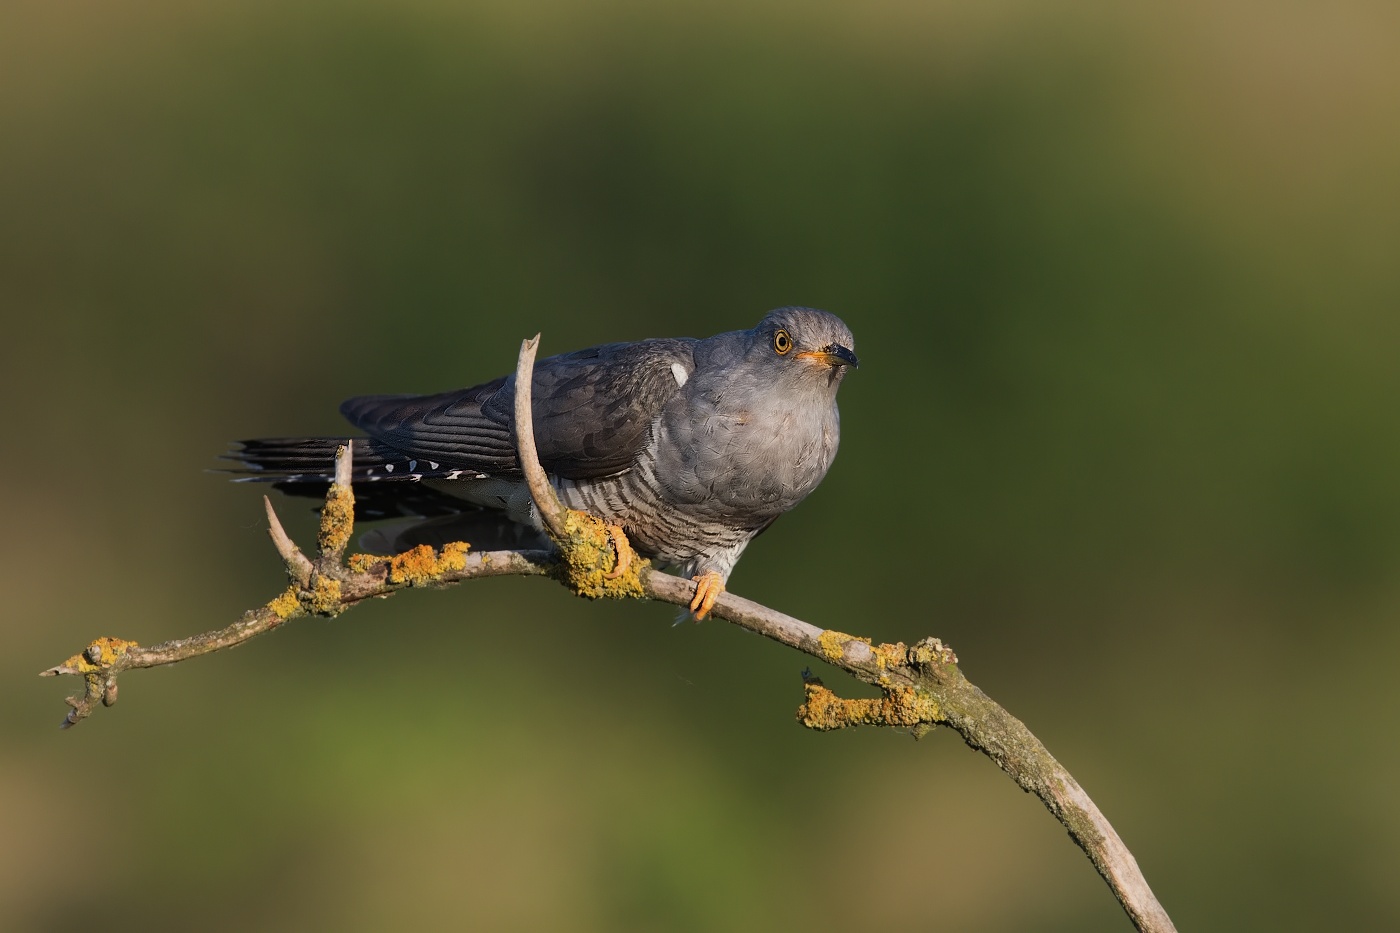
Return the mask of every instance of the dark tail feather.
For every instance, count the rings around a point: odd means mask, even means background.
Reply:
[[[233,461],[238,465],[225,471],[239,475],[235,481],[289,483],[329,483],[333,476],[335,453],[338,447],[347,443],[347,438],[269,438],[239,441],[222,459]],[[355,438],[348,441],[352,446],[354,473],[352,481],[367,480],[374,467],[383,467],[391,455],[396,461],[401,455],[385,449],[368,438]]]
[[[237,446],[221,458],[237,462],[238,466],[224,471],[237,475],[236,482],[258,482],[327,484],[333,477],[335,450],[347,440],[343,438],[268,438],[234,442]],[[395,484],[430,479],[456,480],[483,477],[480,472],[411,456],[372,438],[351,438],[353,461],[352,484],[387,481]]]
[[[373,438],[351,438],[356,520],[365,521],[399,517],[429,518],[479,510],[474,505],[417,481],[425,479],[467,479],[482,475],[475,471],[451,468],[433,461],[415,459]],[[233,461],[237,465],[222,471],[234,475],[234,482],[266,482],[288,495],[323,499],[333,477],[335,451],[347,438],[274,438],[243,440],[220,459]]]
[[[360,522],[375,521],[393,518],[432,518],[481,511],[480,507],[450,494],[420,483],[354,485],[355,521]],[[272,487],[289,496],[316,500],[316,508],[324,499],[330,483],[299,482],[275,482]]]

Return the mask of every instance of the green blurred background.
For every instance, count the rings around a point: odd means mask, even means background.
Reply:
[[[1183,930],[1378,929],[1400,925],[1400,796],[1396,795],[1400,563],[1400,9],[1390,2],[1121,4],[712,2],[23,3],[0,11],[0,390],[5,400],[0,802],[0,929],[243,930],[1126,930],[1117,903],[1052,817],[952,734],[807,733],[793,722],[805,658],[718,623],[672,628],[669,607],[583,603],[544,581],[496,580],[364,606],[338,620],[305,620],[234,652],[124,679],[122,704],[63,734],[56,728],[74,684],[34,678],[102,633],[150,643],[223,625],[283,585],[255,490],[203,472],[232,437],[339,431],[336,403],[354,393],[451,389],[506,371],[521,338],[542,330],[546,354],[602,341],[742,329],[782,303],[829,307],[852,325],[863,366],[843,388],[844,448],[823,488],[748,551],[732,589],[815,622],[884,640],[944,637],[972,679],[1028,723],[1102,805]],[[281,507],[303,541],[314,525],[304,502]]]

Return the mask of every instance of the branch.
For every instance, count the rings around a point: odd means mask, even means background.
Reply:
[[[303,615],[334,616],[371,597],[386,597],[407,588],[444,586],[479,577],[509,575],[549,575],[585,598],[645,598],[688,608],[695,593],[696,583],[658,571],[632,552],[623,535],[594,516],[563,508],[537,458],[530,407],[531,380],[538,335],[522,344],[517,371],[515,408],[517,452],[538,513],[557,550],[472,552],[464,541],[435,550],[426,544],[389,558],[359,554],[343,559],[353,526],[350,443],[337,450],[335,479],[321,513],[318,559],[310,560],[285,533],[269,501],[265,499],[271,539],[285,563],[290,584],[282,593],[223,629],[147,647],[105,636],[40,676],[76,675],[84,677],[85,693],[66,700],[71,708],[61,726],[68,728],[117,699],[117,676],[126,670],[170,664],[238,645]],[[912,644],[871,644],[870,640],[821,628],[725,591],[716,601],[711,614],[828,663],[882,691],[875,699],[842,699],[814,677],[804,674],[806,698],[797,715],[805,727],[825,731],[864,725],[906,727],[917,739],[939,724],[953,728],[969,746],[984,753],[1026,791],[1034,793],[1067,830],[1111,888],[1137,929],[1143,933],[1174,933],[1174,925],[1152,893],[1133,856],[1085,791],[1023,724],[963,677],[955,652],[933,637]]]
[[[524,339],[518,357],[514,403],[514,423],[518,456],[531,496],[544,528],[552,539],[557,540],[565,535],[564,508],[539,461],[534,438],[532,408],[532,372],[540,337],[538,333],[534,338]]]

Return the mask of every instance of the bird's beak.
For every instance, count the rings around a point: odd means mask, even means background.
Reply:
[[[834,367],[846,365],[856,368],[860,366],[855,352],[838,344],[831,344],[819,350],[803,352],[798,354],[799,358],[808,359]]]

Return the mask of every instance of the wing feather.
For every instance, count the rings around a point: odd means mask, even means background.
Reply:
[[[575,480],[601,478],[626,470],[647,442],[650,425],[663,406],[681,387],[672,363],[693,371],[693,339],[657,339],[625,344],[610,344],[539,360],[532,381],[536,441],[542,464],[548,472]],[[499,476],[519,475],[512,428],[515,378],[510,376],[470,388],[432,395],[362,396],[345,401],[341,414],[372,437],[409,455]]]

